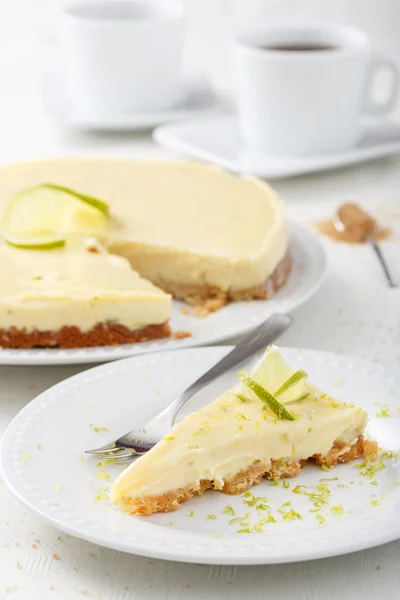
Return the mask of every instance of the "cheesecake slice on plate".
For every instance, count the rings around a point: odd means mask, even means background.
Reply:
[[[250,374],[240,372],[238,384],[208,405],[176,424],[155,447],[125,469],[113,484],[111,500],[125,512],[142,515],[176,510],[181,503],[208,490],[217,490],[227,494],[240,494],[266,477],[270,479],[292,477],[298,474],[307,461],[330,468],[366,455],[371,460],[376,460],[377,444],[364,438],[368,416],[362,406],[349,404],[328,395],[307,381],[307,374],[303,371],[296,371],[287,364],[276,347],[270,347]]]
[[[171,296],[165,293],[150,282],[143,279],[133,270],[126,259],[109,254],[94,240],[70,239],[66,245],[49,250],[36,250],[16,248],[6,244],[0,246],[0,263],[2,267],[2,275],[0,283],[0,347],[7,348],[57,347],[70,348],[119,344],[168,337],[171,332],[168,323],[171,307]]]

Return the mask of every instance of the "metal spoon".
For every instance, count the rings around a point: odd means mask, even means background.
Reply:
[[[397,287],[392,277],[389,269],[385,259],[381,250],[377,242],[371,235],[366,235],[365,240],[373,249],[376,255],[383,270],[387,280],[390,287],[395,288]],[[336,230],[341,233],[346,231],[346,226],[341,220],[339,212],[337,212],[333,219],[333,223]]]

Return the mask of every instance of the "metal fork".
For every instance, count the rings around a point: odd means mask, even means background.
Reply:
[[[159,414],[145,425],[126,434],[115,441],[103,447],[85,451],[93,455],[112,458],[119,462],[129,462],[145,453],[161,440],[169,429],[173,426],[177,413],[190,398],[204,387],[232,368],[237,366],[274,341],[287,330],[293,320],[290,316],[282,314],[274,314],[242,338],[233,350],[191,385]]]

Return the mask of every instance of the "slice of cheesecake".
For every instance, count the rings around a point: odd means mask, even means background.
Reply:
[[[361,406],[351,405],[333,398],[307,382],[305,372],[292,370],[285,362],[276,347],[267,349],[263,358],[253,369],[250,379],[242,376],[247,383],[240,383],[211,403],[173,427],[157,445],[122,472],[113,485],[111,498],[113,503],[128,513],[145,515],[176,510],[180,503],[209,489],[218,490],[228,494],[237,494],[260,482],[263,477],[271,479],[297,475],[307,460],[311,459],[318,465],[329,467],[366,455],[373,461],[377,454],[377,443],[363,439],[363,435],[367,422],[367,413]],[[248,386],[253,382],[258,393],[263,390],[263,400]]]
[[[221,169],[192,162],[165,161],[137,162],[118,159],[83,158],[50,160],[11,165],[0,169],[0,211],[3,211],[10,199],[20,192],[46,183],[71,189],[83,195],[104,200],[110,207],[111,218],[105,230],[83,232],[95,236],[113,253],[127,258],[135,271],[169,293],[194,305],[205,306],[211,311],[221,307],[229,301],[268,298],[286,282],[291,269],[288,232],[284,216],[284,205],[278,195],[265,183],[255,179],[230,175]]]
[[[65,247],[47,251],[17,249],[5,244],[0,246],[0,263],[2,267],[2,276],[0,282],[0,347],[7,348],[56,347],[63,348],[109,345],[145,341],[169,336],[170,331],[168,323],[171,307],[171,297],[135,273],[126,259],[111,255],[93,240],[70,239]]]

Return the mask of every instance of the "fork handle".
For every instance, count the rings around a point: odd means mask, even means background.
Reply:
[[[168,406],[165,412],[171,412],[175,417],[180,408],[185,404],[188,399],[220,376],[243,362],[255,354],[261,349],[272,343],[286,331],[292,322],[292,318],[288,315],[276,313],[271,316],[259,326],[252,330],[241,339],[232,351],[186,389],[181,396],[177,398],[175,402]]]

